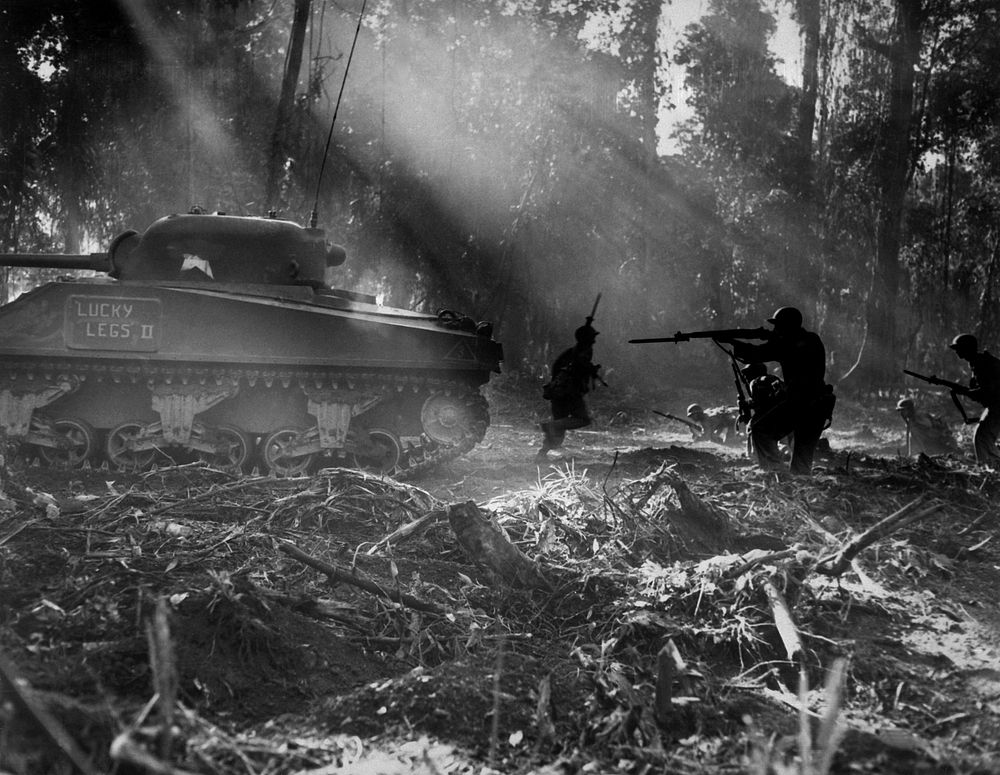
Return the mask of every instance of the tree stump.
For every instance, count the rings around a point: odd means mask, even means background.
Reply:
[[[448,506],[449,523],[466,555],[476,564],[487,568],[509,585],[522,588],[551,590],[551,585],[534,562],[513,545],[495,525],[487,518],[473,501]]]

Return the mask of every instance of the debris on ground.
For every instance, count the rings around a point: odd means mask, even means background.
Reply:
[[[832,453],[811,478],[766,472],[726,454],[666,447],[628,450],[589,472],[570,459],[535,471],[535,482],[477,501],[459,497],[456,483],[437,491],[339,467],[301,478],[236,477],[193,464],[139,474],[5,467],[7,509],[0,508],[0,769],[16,775],[57,771],[107,772],[116,766],[155,773],[516,772],[984,773],[1000,770],[1000,704],[997,510],[1000,478],[954,459],[907,459]]]

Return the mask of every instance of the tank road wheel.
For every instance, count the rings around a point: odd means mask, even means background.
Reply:
[[[92,457],[97,450],[97,435],[95,429],[88,423],[82,420],[73,418],[61,418],[51,422],[51,429],[65,438],[69,445],[65,447],[55,447],[39,446],[38,450],[45,463],[56,468],[72,469],[81,466],[85,460]]]
[[[198,458],[208,466],[231,473],[240,473],[244,471],[254,451],[253,442],[249,436],[239,428],[231,425],[220,425],[209,430],[209,437],[218,450],[214,452],[198,451]]]
[[[403,453],[401,441],[394,433],[385,429],[375,428],[368,431],[367,441],[360,444],[360,448],[353,453],[354,467],[364,470],[385,474],[390,474],[397,470],[400,464]]]
[[[109,431],[105,445],[105,449],[108,460],[112,467],[132,472],[141,471],[150,467],[156,457],[156,450],[136,450],[134,446],[135,440],[142,435],[145,425],[136,421],[130,421],[120,424]]]
[[[455,396],[438,393],[427,398],[421,410],[420,417],[423,428],[428,437],[436,443],[454,445],[459,443],[465,438],[474,434],[474,419],[469,407]]]
[[[303,429],[289,427],[276,430],[267,435],[261,442],[260,453],[261,459],[268,470],[276,476],[297,476],[304,473],[309,469],[315,458],[315,453],[295,454],[290,451],[295,444],[299,442],[307,431]]]

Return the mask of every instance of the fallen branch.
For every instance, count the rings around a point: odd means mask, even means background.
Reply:
[[[191,771],[177,768],[166,762],[156,758],[131,738],[130,733],[126,732],[119,735],[112,743],[110,750],[111,757],[115,761],[130,765],[143,771],[155,775],[193,775]]]
[[[324,573],[332,584],[339,583],[345,583],[355,586],[372,594],[399,602],[410,608],[445,616],[449,611],[441,606],[421,599],[395,589],[390,590],[385,589],[375,582],[306,554],[293,544],[286,542],[282,542],[278,544],[280,550],[307,565]]]
[[[853,559],[866,548],[896,531],[908,525],[921,520],[937,512],[940,508],[940,504],[933,504],[917,512],[913,511],[922,498],[917,498],[843,545],[839,551],[820,560],[814,569],[819,573],[830,576],[839,576],[849,567]]]
[[[785,647],[788,661],[794,662],[801,658],[804,653],[802,642],[799,633],[783,595],[771,579],[765,579],[762,584],[769,603],[777,630]]]
[[[795,548],[788,548],[780,551],[760,554],[749,559],[739,565],[732,568],[723,573],[721,578],[726,579],[732,579],[737,578],[751,569],[761,564],[767,563],[795,556],[799,550]]]
[[[212,488],[204,492],[176,501],[161,505],[147,512],[146,517],[159,515],[179,506],[189,505],[213,498],[217,495],[250,487],[265,482],[272,481],[267,477],[257,476],[238,480],[238,481]]]
[[[4,694],[10,697],[14,706],[24,713],[64,756],[84,775],[97,775],[97,771],[91,764],[87,756],[67,730],[38,701],[22,684],[13,665],[0,654],[0,684],[4,689]]]
[[[437,521],[446,515],[443,510],[434,510],[425,514],[421,517],[400,527],[380,540],[365,553],[370,556],[377,552],[383,546],[389,546],[410,536],[417,532],[429,524]]]

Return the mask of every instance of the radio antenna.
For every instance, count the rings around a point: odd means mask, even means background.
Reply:
[[[356,28],[349,53],[337,98],[325,146],[317,181],[313,208],[311,212],[309,224],[310,228],[316,228],[318,220],[318,205],[321,183],[328,155],[334,128],[355,48],[359,35],[366,7],[367,0],[362,0],[361,10],[359,14]]]

